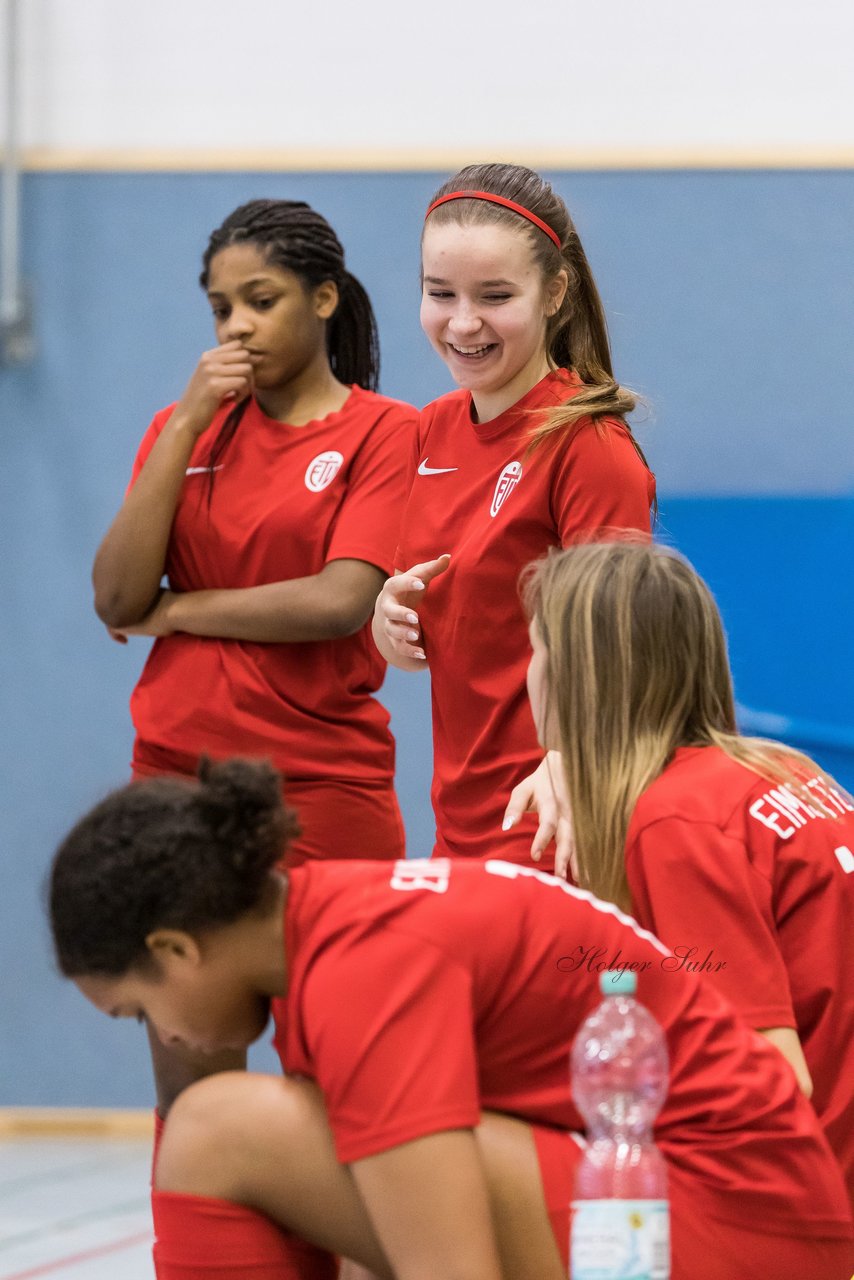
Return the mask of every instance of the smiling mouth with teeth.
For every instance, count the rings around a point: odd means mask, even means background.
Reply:
[[[454,344],[449,344],[454,353],[460,356],[467,357],[475,357],[480,356],[493,349],[498,344],[489,344],[481,345],[476,347],[464,348],[459,347]]]

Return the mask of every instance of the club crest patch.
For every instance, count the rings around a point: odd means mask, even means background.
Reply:
[[[343,464],[343,456],[339,451],[330,450],[316,456],[309,464],[306,470],[304,479],[306,487],[312,492],[319,492],[325,489],[333,480]]]
[[[500,509],[520,480],[523,471],[522,464],[516,460],[505,466],[498,479],[493,496],[490,511],[491,516],[495,517]]]

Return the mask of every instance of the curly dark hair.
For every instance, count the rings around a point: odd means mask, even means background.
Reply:
[[[281,775],[267,762],[234,759],[218,764],[202,758],[196,780],[161,777],[130,784],[110,794],[75,826],[55,854],[47,885],[48,908],[58,967],[65,977],[118,976],[147,963],[146,937],[155,929],[165,927],[193,932],[230,923],[259,905],[264,898],[272,870],[299,829],[295,814],[283,803]]]

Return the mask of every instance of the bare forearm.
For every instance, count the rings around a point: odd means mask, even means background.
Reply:
[[[149,610],[157,594],[163,574],[168,543],[176,506],[196,437],[186,426],[176,412],[161,432],[143,469],[99,547],[93,568],[96,613],[109,626],[119,627],[139,622]]]
[[[170,630],[225,639],[273,643],[293,643],[319,641],[355,634],[364,624],[370,613],[373,594],[381,574],[370,565],[353,562],[335,562],[320,574],[242,589],[201,590],[172,596],[166,608],[166,621]]]

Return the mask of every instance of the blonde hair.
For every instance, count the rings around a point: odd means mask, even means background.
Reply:
[[[585,418],[624,417],[636,407],[638,396],[614,379],[605,312],[585,252],[564,201],[542,177],[524,166],[500,163],[467,166],[442,185],[432,200],[459,190],[484,191],[515,201],[547,224],[560,240],[560,248],[542,231],[515,212],[483,200],[463,198],[443,204],[430,213],[427,225],[460,225],[501,224],[528,238],[535,262],[545,282],[552,280],[564,269],[569,285],[559,310],[546,321],[545,342],[552,366],[576,371],[583,388],[568,402],[536,415],[538,425],[531,430],[530,447],[535,449]],[[631,439],[642,461],[646,460],[633,435]]]
[[[582,544],[551,554],[528,569],[524,587],[526,606],[547,649],[545,701],[558,738],[570,799],[579,882],[603,898],[630,909],[624,858],[629,822],[639,797],[665,767],[679,746],[715,746],[762,777],[788,787],[803,801],[829,818],[838,811],[807,785],[815,779],[838,795],[838,785],[807,756],[781,743],[739,735],[736,724],[733,689],[722,622],[711,591],[686,560],[669,548],[624,537],[617,541]]]

